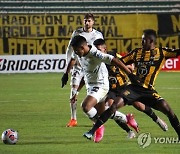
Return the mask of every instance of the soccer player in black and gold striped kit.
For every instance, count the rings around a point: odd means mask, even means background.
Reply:
[[[114,100],[123,89],[128,83],[129,80],[127,75],[119,68],[117,66],[111,65],[106,65],[109,73],[109,91],[105,102],[107,106],[111,106]],[[149,117],[151,117],[153,121],[154,121],[165,131],[167,131],[167,126],[152,110],[152,109],[139,102],[136,102],[133,104],[135,108],[142,112],[146,113]],[[102,51],[106,51],[106,45],[104,40],[102,39],[96,39],[98,40],[94,41],[94,44],[98,49]],[[114,51],[110,52],[107,53],[110,54],[119,59],[122,57],[121,55]],[[126,126],[124,124],[120,123],[117,122],[119,126],[121,126],[125,131],[129,133],[130,129]],[[137,132],[138,130],[137,124],[133,125],[133,121],[131,125],[129,126],[133,127]],[[126,118],[130,119],[132,118],[132,114],[128,114]],[[132,65],[128,65],[127,67],[132,70],[133,70],[133,66]]]
[[[107,66],[109,73],[110,89],[107,96],[107,102],[111,103],[109,105],[109,107],[112,103],[112,101],[116,99],[116,98],[122,91],[128,83],[129,82],[128,77],[124,72],[120,70],[121,69],[117,67],[112,65],[107,65]],[[138,110],[145,113],[146,114],[156,123],[159,125],[162,130],[167,131],[168,129],[167,124],[156,115],[151,108],[146,105],[143,104],[139,101],[137,101],[133,103],[133,106]],[[121,58],[121,57],[122,56],[115,52],[109,52],[109,54],[111,54],[116,57]],[[127,67],[129,67],[133,72],[133,66],[131,65],[127,65]]]
[[[155,47],[156,39],[157,38],[156,33],[154,30],[148,29],[149,30],[144,30],[142,37],[142,48],[139,48],[132,51],[124,57],[123,56],[122,61],[126,64],[133,64],[134,62],[135,68],[133,72],[136,76],[139,83],[138,85],[132,84],[128,85],[119,95],[115,100],[111,107],[102,114],[99,119],[90,131],[86,134],[90,136],[93,135],[94,131],[101,125],[106,122],[111,115],[111,114],[115,112],[119,106],[121,107],[125,105],[126,104],[132,104],[136,101],[139,101],[148,106],[160,111],[165,114],[168,118],[172,126],[175,130],[178,135],[180,141],[180,125],[179,121],[177,117],[169,105],[156,91],[154,87],[154,83],[159,72],[164,64],[166,59],[176,57],[180,55],[180,49],[176,49],[158,48]]]

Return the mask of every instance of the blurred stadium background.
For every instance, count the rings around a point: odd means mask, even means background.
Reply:
[[[133,0],[135,1],[127,0],[98,0],[100,1],[92,0],[87,1],[85,0],[50,0],[0,0],[0,55],[5,56],[6,57],[1,57],[1,64],[0,69],[2,73],[36,72],[62,72],[65,67],[65,60],[63,54],[65,54],[66,48],[72,33],[75,29],[82,26],[83,22],[83,15],[88,12],[95,14],[95,23],[94,27],[102,32],[106,41],[109,51],[115,50],[121,54],[125,54],[135,48],[141,46],[141,40],[142,30],[150,28],[156,30],[159,36],[157,44],[159,46],[164,46],[172,48],[179,48],[180,44],[180,4],[179,0]],[[179,70],[177,61],[180,59],[170,60],[168,63],[167,69]],[[19,57],[8,57],[5,55],[22,55]],[[56,59],[56,54],[59,54],[60,60]],[[47,54],[51,54],[51,58],[47,59]],[[33,55],[38,55],[36,59],[33,59]],[[42,67],[39,68],[37,63],[42,64]],[[38,62],[41,58],[45,59],[41,62]],[[5,65],[5,60],[7,61]]]

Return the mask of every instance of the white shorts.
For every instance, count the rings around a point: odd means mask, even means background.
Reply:
[[[105,88],[98,86],[93,85],[95,86],[90,86],[87,90],[87,95],[89,95],[97,99],[97,103],[104,101],[109,90],[108,88]]]
[[[81,81],[84,76],[84,75],[83,71],[81,67],[80,68],[78,67],[74,67],[72,71],[71,80],[71,81],[70,85],[73,86],[71,85],[75,85],[79,86]]]

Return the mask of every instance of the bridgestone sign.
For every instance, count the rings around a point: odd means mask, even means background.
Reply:
[[[65,55],[63,54],[59,55],[17,55],[11,56],[13,55],[7,56],[0,56],[0,73],[24,73],[43,72],[63,72],[66,66],[66,64]]]

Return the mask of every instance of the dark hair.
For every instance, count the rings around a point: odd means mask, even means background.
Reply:
[[[152,29],[145,29],[143,32],[145,36],[149,36],[152,40],[153,38],[153,41],[155,41],[157,37],[156,31]]]
[[[90,19],[94,20],[94,15],[92,13],[88,13],[84,15],[84,19],[87,19],[92,18]]]
[[[92,43],[96,46],[101,45],[103,45],[105,44],[105,40],[100,38],[101,39],[97,39]]]
[[[74,37],[73,37],[71,41],[72,48],[73,47],[80,47],[84,42],[88,42],[86,40],[83,36],[78,35]]]

